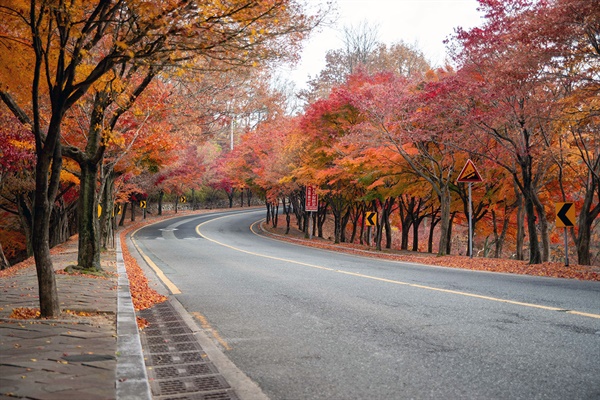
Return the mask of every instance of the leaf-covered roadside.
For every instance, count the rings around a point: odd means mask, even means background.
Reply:
[[[470,258],[466,256],[451,255],[441,256],[436,256],[432,254],[421,254],[408,252],[390,251],[374,251],[363,245],[342,243],[336,245],[322,240],[303,240],[304,233],[292,229],[288,235],[284,235],[282,228],[274,229],[263,225],[263,231],[277,239],[330,250],[349,253],[362,256],[374,257],[403,262],[407,262],[447,267],[484,271],[561,278],[595,281],[600,281],[600,269],[592,266],[574,265],[566,266],[562,263],[550,262],[539,264],[530,264],[524,261],[509,259],[479,258]]]
[[[16,264],[9,268],[4,270],[0,270],[0,278],[13,276],[15,275],[24,269],[35,266],[35,260],[33,256],[21,262]],[[72,235],[67,241],[56,246],[50,249],[51,256],[54,256],[62,252],[73,242],[78,242],[78,235]]]
[[[123,257],[130,285],[130,290],[135,311],[144,310],[167,300],[167,297],[161,295],[153,289],[149,287],[148,280],[139,266],[136,260],[130,253],[127,246],[122,246]],[[121,234],[121,240],[124,244],[127,232],[123,231]]]
[[[139,266],[136,260],[130,253],[126,245],[126,235],[134,228],[130,228],[121,232],[122,254],[129,281],[130,291],[134,308],[137,311],[143,310],[152,307],[153,305],[161,303],[167,300],[166,296],[161,295],[153,289],[149,287],[148,280]],[[140,330],[149,326],[149,322],[145,319],[140,317],[136,317],[137,323]]]

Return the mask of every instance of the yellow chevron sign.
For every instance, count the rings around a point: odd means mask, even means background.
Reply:
[[[365,226],[375,226],[377,223],[377,212],[366,212],[365,215]]]
[[[570,202],[566,202],[562,203],[555,203],[556,216],[556,220],[555,220],[557,228],[564,228],[571,227],[575,226],[576,222],[576,213],[574,203]]]

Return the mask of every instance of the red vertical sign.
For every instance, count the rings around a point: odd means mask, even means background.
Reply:
[[[317,192],[315,186],[309,185],[307,185],[306,188],[305,211],[318,211],[318,199]]]

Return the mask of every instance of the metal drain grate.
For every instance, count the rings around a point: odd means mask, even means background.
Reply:
[[[231,391],[220,391],[215,393],[203,394],[199,394],[197,393],[193,394],[177,395],[163,396],[155,397],[155,399],[166,400],[239,400],[235,393]]]
[[[150,326],[143,331],[141,336],[151,389],[155,400],[240,400],[227,382],[219,373],[197,341],[192,331],[183,321],[169,302],[165,302],[152,308],[141,311],[138,315],[148,320]]]
[[[189,341],[191,342],[173,343],[164,343],[156,344],[148,345],[149,353],[167,353],[176,351],[177,352],[185,352],[198,351],[202,348],[195,342]],[[164,342],[164,340],[160,341]]]
[[[155,336],[172,335],[189,334],[193,332],[189,328],[180,326],[176,327],[165,327],[159,326],[155,328],[147,328],[145,331],[146,335],[151,336]]]
[[[150,353],[146,355],[146,365],[150,366],[163,365],[170,365],[185,364],[203,362],[207,359],[207,355],[204,352],[198,351],[197,352],[179,353],[180,352],[166,353],[157,353],[159,354]]]
[[[154,367],[153,372],[157,379],[168,379],[189,377],[199,375],[203,375],[218,374],[218,371],[212,363],[200,363],[196,364],[192,364],[172,366],[160,366]]]
[[[217,391],[231,388],[229,385],[220,375],[210,375],[208,376],[204,376],[183,378],[153,381],[150,382],[153,393],[159,395],[166,395],[187,393]]]
[[[182,343],[173,343],[172,346],[174,346],[177,351],[183,352],[190,351],[201,350],[201,348],[198,344],[197,342],[190,342],[184,343],[186,342]]]

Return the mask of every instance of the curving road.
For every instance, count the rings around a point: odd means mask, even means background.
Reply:
[[[135,234],[135,242],[181,293],[176,295],[187,311],[209,324],[226,355],[273,399],[437,399],[441,398],[582,399],[600,398],[600,283],[469,271],[385,261],[335,253],[276,241],[256,235],[249,229],[252,224],[263,217],[264,210],[179,217],[144,228]]]

